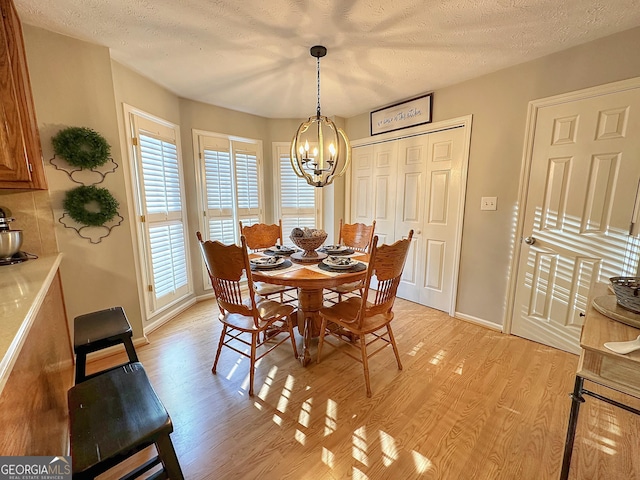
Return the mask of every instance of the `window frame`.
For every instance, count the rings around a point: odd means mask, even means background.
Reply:
[[[146,322],[158,318],[194,295],[193,273],[190,260],[188,210],[185,192],[184,167],[181,143],[180,126],[127,104],[123,102],[125,132],[127,149],[128,190],[132,199],[130,211],[133,215],[131,223],[135,242],[134,254],[139,292],[139,298],[144,306],[145,320],[143,324],[146,328]],[[157,127],[156,135],[175,145],[176,152],[181,206],[180,214],[169,212],[159,221],[151,220],[154,216],[162,217],[162,214],[147,214],[142,189],[144,189],[142,166],[140,155],[139,123],[145,124],[152,123]],[[154,283],[149,230],[151,225],[170,222],[180,220],[183,230],[184,249],[187,284],[179,289],[174,296],[163,301],[155,295]],[[171,136],[162,135],[162,131],[173,131]]]
[[[210,234],[208,221],[210,217],[208,214],[206,176],[204,152],[204,136],[216,142],[227,143],[232,165],[232,182],[234,185],[233,196],[232,218],[234,237],[234,243],[240,244],[239,222],[247,215],[240,214],[238,204],[238,186],[236,180],[237,172],[235,166],[235,152],[236,148],[239,152],[251,150],[242,145],[249,145],[255,148],[258,184],[258,198],[257,217],[259,222],[265,222],[265,186],[263,152],[263,145],[262,140],[224,134],[198,129],[192,129],[192,143],[194,153],[198,216],[198,228],[202,235],[204,240],[209,240]],[[209,277],[203,262],[201,262],[204,291],[212,290]]]

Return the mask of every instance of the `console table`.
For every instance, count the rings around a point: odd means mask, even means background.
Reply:
[[[640,411],[617,401],[584,388],[584,381],[586,380],[640,399],[640,350],[624,355],[618,354],[604,347],[604,342],[635,340],[640,334],[640,330],[611,319],[597,311],[591,304],[592,299],[602,295],[610,294],[607,284],[598,284],[593,288],[580,340],[581,352],[576,375],[574,389],[571,395],[572,401],[560,479],[564,480],[568,478],[580,405],[585,402],[586,395],[636,414],[640,415]]]

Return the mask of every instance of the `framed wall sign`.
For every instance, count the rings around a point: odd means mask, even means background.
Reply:
[[[370,113],[370,131],[372,136],[378,134],[429,123],[432,121],[432,114],[433,92],[420,97],[376,110]]]

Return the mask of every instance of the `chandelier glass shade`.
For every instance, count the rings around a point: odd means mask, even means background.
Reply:
[[[315,46],[310,49],[311,55],[317,59],[317,106],[316,115],[311,117],[300,125],[291,143],[290,159],[293,170],[298,177],[304,178],[307,183],[316,187],[323,187],[330,184],[338,177],[344,175],[350,162],[351,150],[349,141],[345,133],[341,128],[337,128],[334,122],[327,117],[321,115],[320,102],[320,58],[326,55],[326,48],[322,46]]]

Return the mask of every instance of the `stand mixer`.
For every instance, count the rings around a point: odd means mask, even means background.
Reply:
[[[9,223],[15,220],[15,219],[7,215],[8,210],[4,208],[0,208],[0,265],[9,265],[22,262],[28,259],[27,255],[19,251],[23,241],[22,230],[10,230]]]

